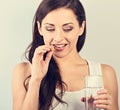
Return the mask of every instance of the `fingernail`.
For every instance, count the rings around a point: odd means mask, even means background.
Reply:
[[[95,104],[98,102],[96,101],[92,102]]]
[[[101,90],[97,91],[98,94],[102,93],[101,92]]]
[[[98,97],[99,96],[94,96],[94,99],[97,99]]]

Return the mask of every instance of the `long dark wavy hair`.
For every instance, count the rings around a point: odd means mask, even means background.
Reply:
[[[80,26],[82,25],[83,21],[86,21],[86,18],[84,9],[80,1],[78,0],[42,0],[42,1],[39,6],[35,14],[33,21],[33,39],[31,43],[28,47],[26,51],[26,55],[28,60],[32,63],[32,59],[34,54],[35,49],[39,46],[44,45],[44,41],[43,38],[38,31],[37,21],[39,21],[41,26],[42,21],[46,15],[52,11],[62,7],[72,10],[76,16]],[[62,103],[66,103],[60,98],[62,98],[65,88],[65,84],[62,80],[60,74],[58,66],[53,57],[52,57],[50,61],[47,73],[43,79],[42,80],[39,91],[39,110],[49,110],[52,105],[53,98],[55,98],[58,102]],[[84,44],[86,35],[86,24],[85,27],[83,34],[80,37],[79,35],[78,41],[76,46],[78,53],[81,50]],[[57,96],[55,91],[57,84],[61,89],[61,91],[59,96]]]

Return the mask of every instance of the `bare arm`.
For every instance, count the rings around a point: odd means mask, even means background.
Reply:
[[[104,89],[98,91],[98,93],[97,97],[95,97],[96,100],[94,102],[98,108],[104,108],[106,110],[118,110],[118,87],[116,75],[114,70],[111,66],[107,65],[102,65],[103,79],[104,85]]]
[[[38,110],[39,104],[39,91],[40,83],[42,82],[35,80],[30,80],[29,84],[29,88],[25,97],[24,102],[22,106],[22,110]]]
[[[13,74],[12,85],[13,106],[13,110],[38,110],[38,100],[39,92],[40,80],[39,82],[30,80],[29,85],[28,91],[26,91],[23,84],[26,77],[25,72],[27,73],[29,71],[26,71],[28,67],[28,64],[22,64],[24,63],[17,65],[14,70]]]
[[[35,51],[35,52],[34,56],[32,60],[32,64],[27,63],[23,63],[16,66],[13,73],[12,87],[13,103],[13,110],[38,110],[39,104],[39,90],[41,82],[41,81],[47,72],[48,68],[49,62],[53,53],[53,51],[50,46],[39,46]],[[30,74],[31,76],[28,86],[28,90],[26,92],[24,85],[23,86],[24,80],[25,80],[27,76],[29,76]],[[48,53],[45,60],[43,60],[43,54],[48,51]]]
[[[116,74],[114,70],[111,66],[105,65],[103,65],[103,71],[104,85],[105,89],[107,89],[107,91],[111,98],[111,104],[109,109],[106,110],[118,110],[118,86],[117,81]]]

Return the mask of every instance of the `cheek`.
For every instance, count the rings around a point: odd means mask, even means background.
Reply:
[[[76,43],[79,37],[79,35],[75,32],[71,33],[68,37],[68,38],[71,42]]]
[[[44,34],[46,35],[43,35],[44,42],[46,45],[50,45],[51,42],[53,38],[51,37],[53,36],[48,35]]]

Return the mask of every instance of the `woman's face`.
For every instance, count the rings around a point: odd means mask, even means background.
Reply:
[[[54,50],[54,55],[58,57],[63,57],[71,53],[77,52],[76,47],[77,41],[79,36],[82,35],[83,31],[84,31],[84,27],[85,23],[83,22],[82,26],[79,26],[79,24],[77,20],[76,16],[71,9],[63,8],[59,8],[59,9],[52,11],[46,15],[44,19],[42,20],[41,27],[38,21],[38,29],[40,33],[43,37],[45,45],[49,45],[54,46],[55,52]]]

